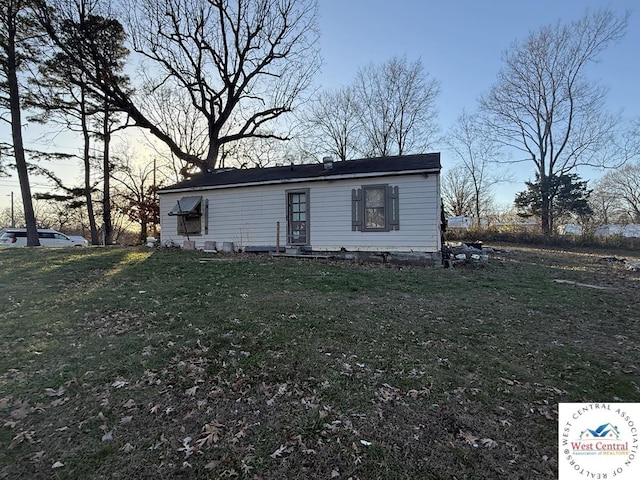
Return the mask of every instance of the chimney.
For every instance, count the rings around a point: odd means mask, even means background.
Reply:
[[[325,170],[331,170],[333,167],[333,161],[332,157],[324,157],[323,160],[323,165]]]

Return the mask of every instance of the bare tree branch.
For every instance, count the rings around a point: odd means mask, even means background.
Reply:
[[[608,166],[624,160],[614,142],[621,118],[605,112],[604,103],[606,90],[586,78],[586,67],[597,60],[603,50],[623,37],[627,29],[628,15],[617,17],[607,9],[587,14],[578,21],[548,26],[530,34],[523,42],[515,42],[504,55],[504,65],[494,86],[480,100],[494,137],[505,145],[523,151],[534,164],[542,186],[547,184],[546,179],[570,173],[579,165]],[[543,192],[541,229],[549,235],[552,223],[549,193]]]
[[[160,85],[185,92],[200,119],[195,122],[198,139],[202,134],[201,125],[206,127],[207,151],[196,161],[195,154],[183,155],[182,142],[173,138],[173,153],[203,169],[212,169],[216,167],[221,147],[247,137],[266,138],[287,138],[272,132],[264,133],[263,128],[294,108],[319,66],[319,58],[315,45],[317,39],[316,0],[144,0],[128,4],[128,21],[134,50],[151,61],[161,72],[158,82],[148,85],[148,92],[157,92]]]

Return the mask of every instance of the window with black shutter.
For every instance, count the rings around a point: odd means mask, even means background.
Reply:
[[[385,185],[364,185],[360,188],[352,190],[352,231],[375,232],[385,232],[393,230],[399,230],[400,226],[399,219],[399,188],[396,186]]]

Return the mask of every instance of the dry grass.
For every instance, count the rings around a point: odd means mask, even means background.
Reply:
[[[366,479],[385,478],[556,478],[557,403],[568,401],[640,401],[639,273],[626,270],[621,263],[600,261],[609,254],[509,248],[486,264],[471,264],[459,269],[430,269],[233,256],[233,261],[199,263],[200,254],[173,250],[32,250],[0,251],[0,335],[0,478],[340,478]],[[568,283],[557,284],[554,279],[608,287],[601,290]]]

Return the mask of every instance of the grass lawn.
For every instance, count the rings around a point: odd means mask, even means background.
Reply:
[[[513,248],[493,255],[489,263],[442,269],[237,256],[217,257],[171,249],[7,249],[0,252],[0,479],[70,478],[151,479],[180,478],[315,479],[554,479],[557,474],[557,402],[640,402],[640,274],[601,258],[621,252],[583,253]]]

